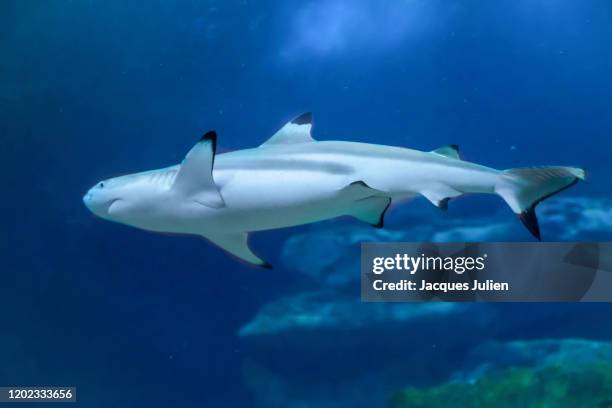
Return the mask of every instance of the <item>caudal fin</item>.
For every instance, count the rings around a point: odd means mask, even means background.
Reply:
[[[585,171],[580,168],[570,167],[549,167],[525,168],[508,169],[502,172],[495,188],[495,192],[500,195],[517,215],[533,236],[540,240],[540,231],[538,222],[535,212],[535,208],[539,202],[574,185],[580,180],[585,180]]]

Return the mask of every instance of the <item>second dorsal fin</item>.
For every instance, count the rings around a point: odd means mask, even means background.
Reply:
[[[312,114],[309,112],[303,114],[292,120],[286,124],[270,138],[260,146],[262,146],[303,143],[313,142],[314,140],[311,135],[312,121]]]
[[[446,145],[432,151],[432,153],[436,153],[436,154],[459,160],[461,160],[461,158],[459,154],[459,146],[455,144],[450,144],[452,145]]]

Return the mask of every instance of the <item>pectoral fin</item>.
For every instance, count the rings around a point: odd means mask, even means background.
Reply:
[[[272,269],[271,265],[254,254],[248,246],[248,235],[247,231],[242,233],[230,233],[211,236],[205,236],[206,239],[233,255],[251,264],[268,269]]]
[[[216,147],[216,133],[213,131],[208,131],[200,140],[187,154],[180,168],[173,185],[172,189],[197,202],[208,207],[217,208],[223,207],[225,204],[221,195],[213,179],[213,170]]]

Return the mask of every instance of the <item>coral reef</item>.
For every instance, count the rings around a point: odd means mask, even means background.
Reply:
[[[512,407],[521,406],[550,407],[605,407],[612,406],[612,343],[578,339],[544,339],[542,340],[501,342],[489,342],[476,347],[467,358],[463,371],[455,374],[449,382],[437,386],[425,388],[410,387],[397,393],[391,399],[390,408],[410,408],[474,407]]]
[[[395,395],[390,402],[390,408],[425,408],[462,407],[467,408],[490,407],[502,408],[519,407],[612,407],[612,363],[593,363],[576,367],[554,366],[539,368],[510,368],[498,373],[483,377],[472,384],[451,383],[432,388],[422,389],[410,388]]]

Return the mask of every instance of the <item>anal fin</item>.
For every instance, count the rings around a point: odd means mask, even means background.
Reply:
[[[237,233],[227,233],[210,236],[212,235],[205,236],[206,239],[233,255],[250,264],[268,269],[272,269],[271,265],[254,254],[248,245],[248,232]]]

